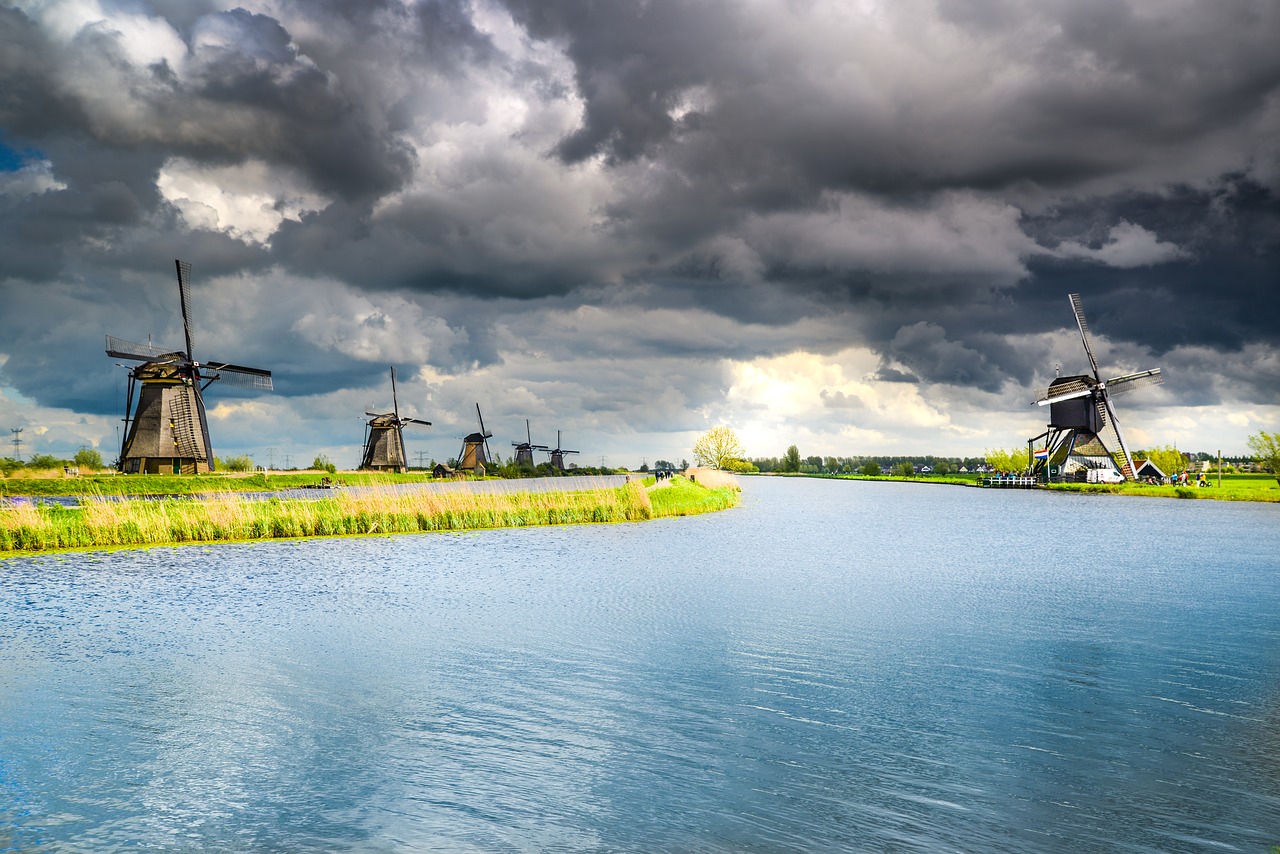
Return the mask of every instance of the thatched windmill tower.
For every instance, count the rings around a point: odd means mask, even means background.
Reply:
[[[176,261],[186,348],[182,350],[165,349],[106,336],[106,353],[112,357],[143,362],[130,370],[125,415],[126,430],[118,465],[120,471],[127,473],[197,473],[213,471],[215,467],[202,392],[214,381],[263,390],[272,390],[271,371],[216,361],[198,362],[194,359],[191,315],[190,264]],[[133,405],[135,389],[138,393],[137,406]]]
[[[1124,438],[1110,397],[1164,381],[1160,368],[1119,376],[1103,382],[1092,348],[1079,294],[1070,294],[1069,297],[1092,374],[1058,378],[1046,389],[1037,394],[1035,404],[1051,407],[1048,430],[1028,441],[1034,473],[1046,479],[1051,467],[1058,467],[1063,477],[1088,477],[1089,470],[1117,472],[1125,479],[1134,479],[1136,467]],[[1043,438],[1045,447],[1037,453],[1032,446]],[[1118,466],[1113,455],[1117,449],[1124,461]]]
[[[552,467],[560,471],[565,471],[564,455],[568,454],[577,454],[581,452],[574,450],[569,450],[561,448],[561,431],[557,429],[557,444],[555,448],[548,451]]]
[[[527,437],[525,442],[521,443],[511,443],[516,450],[515,461],[517,465],[524,466],[531,468],[535,466],[534,455],[534,451],[550,451],[549,446],[533,444],[531,440],[531,432],[528,419],[526,419],[526,431]]]
[[[463,438],[463,444],[459,456],[459,469],[467,471],[473,471],[486,465],[492,458],[486,440],[494,435],[485,429],[482,415],[478,402],[476,407],[480,431],[472,433]]]
[[[363,457],[360,468],[364,470],[387,471],[401,473],[407,470],[408,466],[403,437],[403,424],[416,423],[430,426],[431,422],[399,415],[395,368],[391,366],[391,381],[393,396],[393,411],[389,413],[364,413],[371,418],[367,423]]]

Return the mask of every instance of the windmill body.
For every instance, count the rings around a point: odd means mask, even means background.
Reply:
[[[563,449],[561,441],[561,431],[558,430],[556,448],[547,450],[550,456],[550,463],[553,468],[559,471],[564,471],[566,468],[564,459],[565,455],[576,454],[581,453],[576,450]]]
[[[1046,431],[1028,441],[1034,476],[1047,481],[1055,470],[1060,479],[1121,479],[1134,477],[1135,465],[1120,428],[1111,397],[1145,386],[1163,382],[1162,372],[1158,368],[1102,380],[1093,351],[1079,296],[1072,293],[1069,297],[1092,373],[1059,378],[1036,396],[1035,404],[1049,407],[1049,421]],[[1042,439],[1043,447],[1038,450],[1033,446]]]
[[[393,411],[388,413],[364,413],[371,418],[367,423],[363,457],[360,468],[364,470],[385,471],[400,473],[407,471],[408,464],[403,435],[404,424],[416,423],[430,426],[431,422],[409,417],[400,417],[398,410],[398,397],[396,387],[395,368],[391,367],[391,378],[393,397]]]
[[[200,363],[193,359],[190,287],[190,266],[178,260],[177,267],[186,350],[164,349],[107,336],[106,353],[112,357],[141,362],[130,370],[125,415],[126,429],[118,463],[119,470],[126,473],[200,473],[213,471],[216,465],[211,443],[202,391],[215,381],[264,390],[272,390],[271,371],[215,361]]]
[[[515,461],[519,466],[531,468],[535,467],[534,451],[550,451],[549,446],[532,444],[529,421],[526,419],[526,429],[527,437],[525,442],[511,444],[515,449]]]
[[[480,430],[463,437],[463,445],[458,457],[459,463],[458,468],[464,470],[482,472],[484,467],[492,458],[486,440],[494,435],[485,428],[480,408],[477,402],[477,413]]]

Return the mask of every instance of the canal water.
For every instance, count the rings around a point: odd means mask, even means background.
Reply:
[[[197,850],[201,851],[1006,852],[1269,852],[1280,830],[1280,506],[997,491],[908,484],[747,478],[741,507],[720,514],[639,524],[149,550],[0,561],[0,851]]]

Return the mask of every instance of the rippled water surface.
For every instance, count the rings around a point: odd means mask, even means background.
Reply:
[[[716,515],[637,524],[74,555],[0,562],[0,850],[204,850],[1115,852],[1268,851],[1280,835],[1280,506],[1052,495],[905,484],[747,479],[742,507]]]

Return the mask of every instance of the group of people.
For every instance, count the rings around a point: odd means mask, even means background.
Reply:
[[[1180,486],[1187,486],[1190,482],[1190,475],[1186,472],[1170,476],[1167,480],[1169,485]],[[1208,487],[1212,485],[1203,471],[1197,474],[1196,483],[1196,487]],[[1143,481],[1149,485],[1161,485],[1162,481],[1154,477],[1146,477]]]

